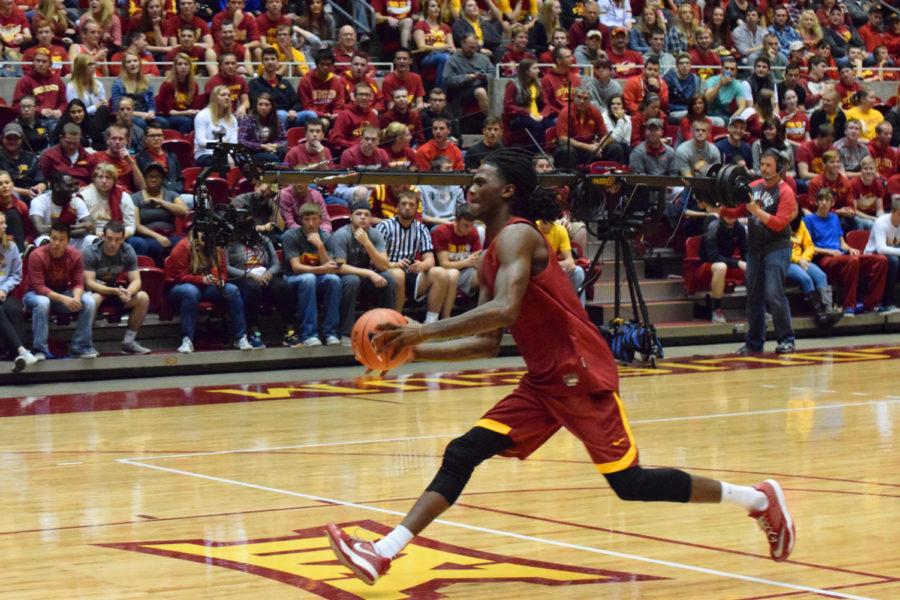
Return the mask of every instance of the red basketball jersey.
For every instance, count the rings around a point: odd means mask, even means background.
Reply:
[[[518,318],[510,329],[528,369],[522,380],[522,385],[544,394],[557,396],[618,390],[618,372],[612,353],[596,327],[589,319],[577,296],[569,278],[559,265],[548,243],[548,265],[539,275],[530,278]],[[492,294],[499,264],[494,245],[490,244],[484,256],[480,276]],[[525,223],[537,229],[533,222],[513,216],[506,224]]]

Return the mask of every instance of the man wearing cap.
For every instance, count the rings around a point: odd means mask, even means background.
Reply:
[[[802,42],[792,42],[787,53],[787,59],[789,63],[795,63],[801,66],[802,69],[806,70],[808,66],[806,47]]]
[[[744,88],[743,83],[737,79],[737,60],[730,55],[723,58],[722,73],[709,78],[704,83],[704,94],[708,104],[708,116],[712,119],[714,124],[723,125],[732,114],[739,114],[746,108],[752,105],[752,97]],[[732,103],[736,104],[736,109],[732,111]]]
[[[13,180],[14,192],[20,199],[28,200],[44,192],[47,188],[43,175],[38,167],[38,158],[33,152],[23,149],[24,131],[17,122],[7,123],[3,130],[2,146],[0,146],[0,171],[7,171]]]
[[[602,58],[593,63],[593,77],[584,80],[583,83],[589,89],[592,104],[602,110],[606,110],[610,99],[615,96],[621,96],[623,92],[621,84],[612,77],[612,68],[611,64],[607,58]]]
[[[743,139],[746,131],[746,123],[743,117],[739,116],[733,116],[729,121],[727,137],[715,143],[716,148],[719,150],[723,164],[736,164],[745,167],[748,171],[752,171],[753,164],[751,146]]]
[[[612,40],[611,47],[607,53],[608,58],[613,67],[618,78],[625,78],[640,74],[643,63],[643,56],[639,53],[627,48],[628,37],[628,33],[626,29],[622,27],[614,27],[611,31]]]
[[[602,34],[598,29],[588,31],[585,43],[576,47],[574,52],[575,64],[591,64],[596,60],[603,56],[602,43],[603,39]]]
[[[668,112],[669,106],[669,97],[668,86],[660,75],[660,66],[658,57],[649,57],[645,65],[643,74],[634,76],[627,80],[624,87],[623,100],[626,110],[633,113],[639,110],[641,104],[648,93],[657,95],[660,99],[660,107],[663,112]]]
[[[798,31],[790,24],[788,7],[781,5],[773,8],[773,21],[767,31],[776,37],[782,53],[787,55],[795,42],[799,42],[802,48],[802,40]]]
[[[603,36],[603,40],[606,40],[604,49],[609,49],[610,31],[608,27],[600,21],[600,8],[596,1],[592,0],[588,0],[584,5],[581,13],[583,18],[577,20],[569,27],[568,34],[570,47],[576,48],[585,43],[588,31],[597,30],[601,32]]]
[[[662,142],[664,131],[664,125],[661,119],[651,117],[645,125],[644,141],[631,150],[629,157],[629,165],[632,172],[642,174],[662,176],[677,176],[679,173],[674,149]],[[676,189],[670,188],[666,190],[642,188],[650,203],[658,203],[659,195],[665,192],[665,202],[670,203],[681,190],[680,186]]]
[[[13,97],[13,106],[17,108],[22,98],[26,96],[34,96],[36,103],[37,113],[46,120],[48,129],[52,130],[56,125],[57,120],[60,119],[67,104],[66,93],[66,87],[59,75],[50,70],[50,56],[48,51],[38,51],[35,55],[32,70],[21,78],[16,85]]]
[[[393,278],[389,276],[388,269],[389,262],[384,238],[380,232],[371,226],[371,210],[367,201],[352,203],[350,226],[338,229],[331,238],[331,256],[338,266],[337,274],[341,277],[341,317],[339,328],[342,346],[350,346],[350,334],[355,321],[355,313],[358,298],[361,292],[367,296],[374,296],[373,306],[384,308],[393,308],[395,303],[395,288]]]

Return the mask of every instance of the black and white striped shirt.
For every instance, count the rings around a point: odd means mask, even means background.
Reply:
[[[418,254],[433,252],[431,236],[426,226],[416,220],[407,228],[402,227],[397,217],[381,221],[376,227],[384,238],[389,261],[396,262],[404,258],[413,261]]]

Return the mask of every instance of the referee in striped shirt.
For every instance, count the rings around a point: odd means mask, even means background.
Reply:
[[[402,311],[407,295],[411,295],[417,303],[427,296],[426,323],[437,321],[439,316],[445,318],[450,316],[456,296],[459,271],[436,266],[431,236],[426,226],[415,218],[419,203],[418,195],[409,189],[398,192],[396,217],[381,221],[376,227],[384,238],[389,261],[388,274],[394,279],[396,292],[396,310]]]

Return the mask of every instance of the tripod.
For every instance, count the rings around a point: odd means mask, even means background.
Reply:
[[[608,339],[614,355],[625,362],[633,362],[635,353],[640,354],[642,362],[656,369],[657,360],[663,358],[663,349],[654,325],[650,322],[649,312],[641,290],[632,248],[630,242],[637,234],[644,220],[644,212],[625,213],[630,205],[630,199],[609,213],[605,221],[598,220],[595,235],[602,242],[591,263],[589,270],[591,274],[578,291],[579,296],[586,287],[593,284],[599,276],[594,268],[598,263],[608,243],[613,242],[615,251],[614,282],[614,301],[613,318],[609,320],[610,328]],[[623,271],[628,290],[633,317],[627,320],[622,317],[622,277]]]

